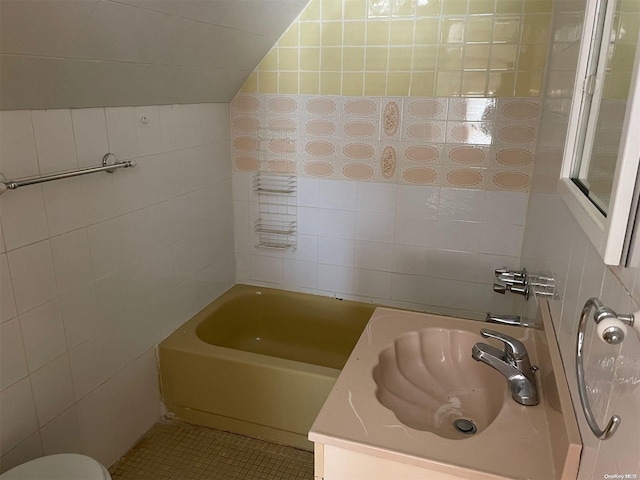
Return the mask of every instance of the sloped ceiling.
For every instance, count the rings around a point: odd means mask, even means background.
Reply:
[[[247,77],[304,7],[307,0],[0,0],[0,109],[35,109],[212,102],[229,102]]]

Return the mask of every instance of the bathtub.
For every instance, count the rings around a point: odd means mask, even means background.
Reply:
[[[318,296],[243,285],[235,285],[174,332],[159,345],[160,376],[164,403],[170,413],[187,421],[310,450],[314,447],[307,439],[308,431],[330,391],[374,309],[373,305]]]

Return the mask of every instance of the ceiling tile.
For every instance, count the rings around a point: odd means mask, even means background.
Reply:
[[[146,51],[146,62],[163,65],[193,65],[198,64],[197,53],[203,41],[207,25],[193,20],[163,14],[149,10],[139,9],[137,17],[138,43]]]
[[[1,110],[56,108],[49,105],[55,104],[59,96],[60,79],[60,69],[64,60],[57,58],[45,58],[17,55],[0,55],[0,62],[1,66],[0,71],[0,108]]]
[[[0,109],[32,109],[161,104],[196,102],[229,102],[246,78],[306,4],[307,0],[6,0],[0,0],[0,53],[12,53],[0,56]]]
[[[98,0],[86,0],[82,1],[70,0],[32,0],[28,1],[14,0],[1,0],[0,5],[0,53],[10,53],[61,57],[65,55],[80,31],[96,5]]]
[[[136,18],[137,8],[126,5],[107,1],[100,1],[92,13],[68,54],[69,58],[76,58],[100,60],[114,60],[132,62],[138,61],[142,62],[146,60],[144,48],[139,41],[139,32]]]

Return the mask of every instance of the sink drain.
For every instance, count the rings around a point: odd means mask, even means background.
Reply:
[[[469,435],[473,434],[477,432],[477,428],[475,424],[471,421],[466,419],[456,419],[453,424],[456,430],[464,434],[468,434]]]

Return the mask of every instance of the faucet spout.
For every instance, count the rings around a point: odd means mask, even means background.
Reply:
[[[490,345],[483,343],[476,343],[472,349],[472,356],[475,360],[480,361],[492,367],[502,374],[508,381],[513,399],[520,404],[530,406],[537,405],[539,401],[532,371],[526,372],[521,371],[516,365],[510,362],[506,353]]]

